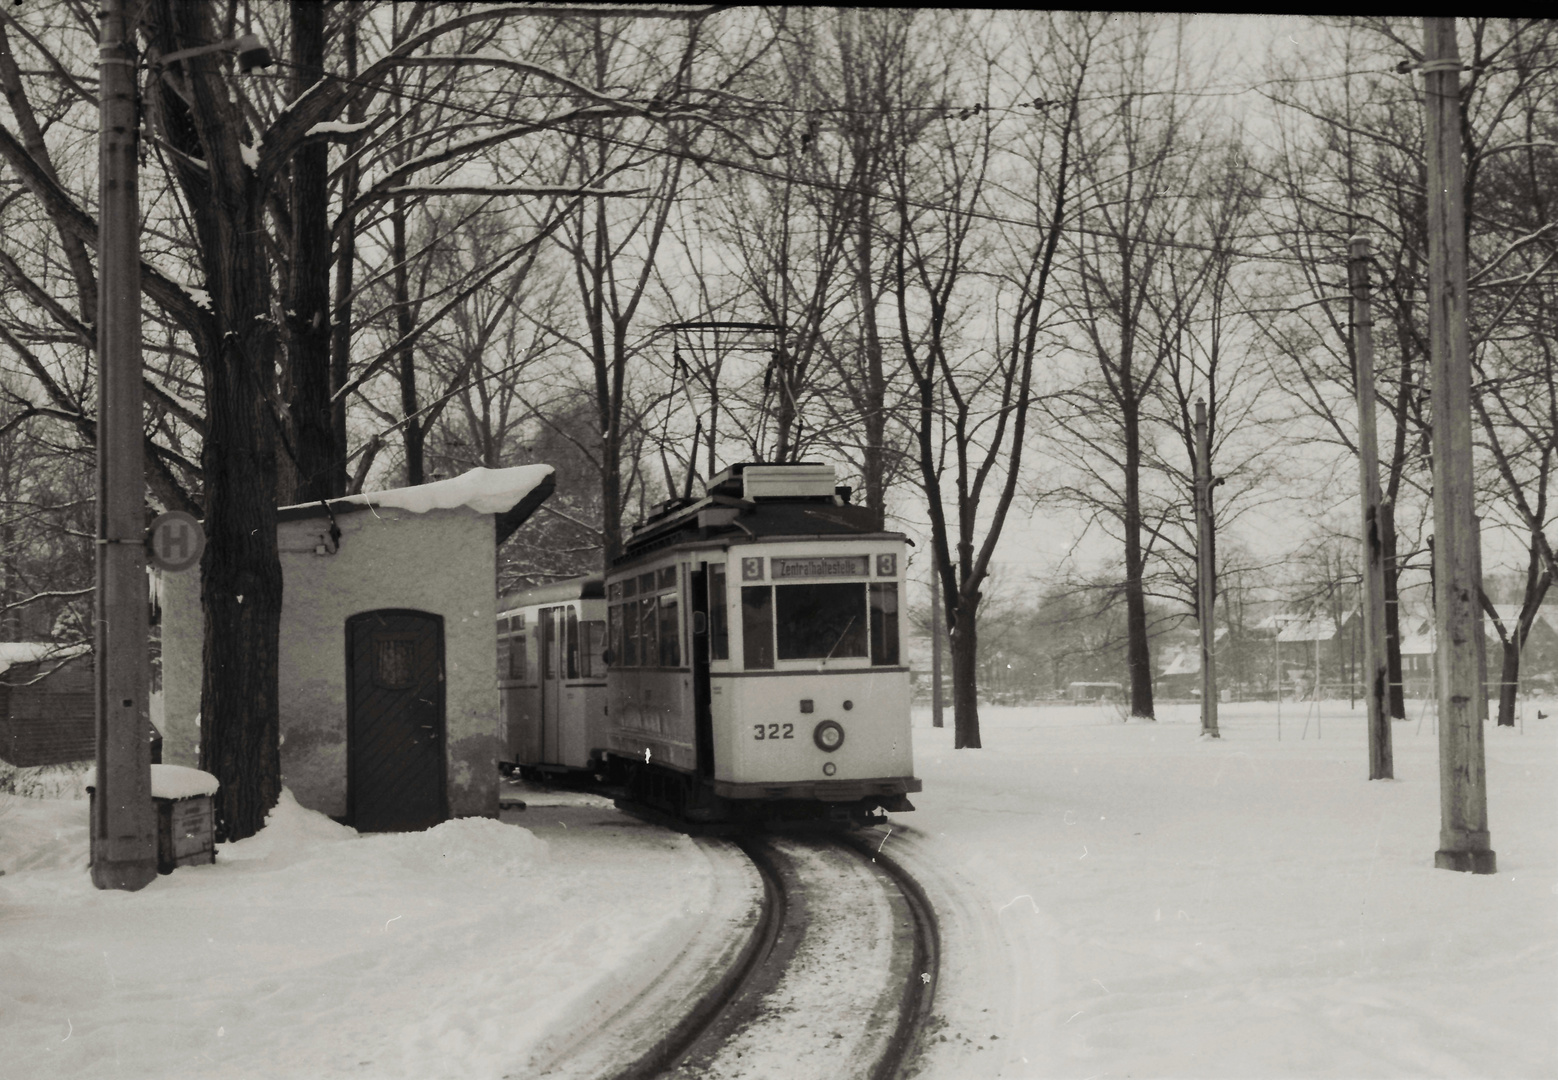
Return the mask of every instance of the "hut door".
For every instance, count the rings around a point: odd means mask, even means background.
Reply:
[[[565,607],[541,608],[541,664],[540,668],[542,728],[542,763],[554,763],[562,760],[560,712],[562,699],[561,686],[563,667],[561,623]]]
[[[417,831],[445,820],[444,773],[444,667],[442,619],[437,615],[405,610],[382,610],[355,615],[347,621],[349,709],[348,744],[348,787],[353,825],[361,831]]]

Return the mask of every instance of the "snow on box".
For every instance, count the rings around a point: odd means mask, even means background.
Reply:
[[[215,776],[200,769],[184,766],[165,764],[152,764],[151,769],[152,798],[182,799],[206,795],[215,795],[219,788],[219,782]],[[88,769],[85,775],[85,786],[96,787],[95,766]]]

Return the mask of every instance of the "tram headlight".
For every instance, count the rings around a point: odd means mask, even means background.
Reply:
[[[813,736],[814,742],[819,749],[830,753],[837,750],[843,745],[845,738],[845,732],[841,725],[832,720],[824,720],[815,727]]]

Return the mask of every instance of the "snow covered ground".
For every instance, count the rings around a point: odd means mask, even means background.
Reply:
[[[1368,782],[1363,710],[1327,701],[1321,708],[1285,703],[1279,742],[1274,704],[1221,706],[1221,741],[1199,741],[1197,706],[1167,706],[1156,724],[1121,724],[1108,706],[982,709],[983,750],[953,751],[950,730],[916,726],[916,767],[926,782],[897,850],[911,867],[962,888],[964,907],[947,918],[941,1010],[948,1021],[928,1075],[1030,1077],[1552,1077],[1558,1068],[1558,708],[1526,705],[1523,730],[1486,728],[1489,821],[1499,874],[1475,876],[1433,869],[1439,822],[1437,747],[1432,715],[1394,724],[1395,781]]]
[[[983,709],[984,750],[952,751],[950,734],[916,713],[917,813],[896,815],[883,850],[910,865],[943,904],[944,958],[928,1077],[1558,1077],[1558,708],[1526,706],[1523,731],[1487,729],[1489,820],[1500,873],[1485,878],[1434,870],[1439,792],[1432,716],[1395,725],[1396,781],[1368,783],[1362,714],[1341,703],[1284,706],[1279,742],[1273,705],[1224,705],[1221,742],[1198,741],[1195,707],[1166,706],[1157,725],[1126,724],[1100,706]],[[220,849],[216,866],[183,868],[132,895],[94,891],[86,871],[86,802],[66,798],[0,800],[0,1077],[529,1077],[579,1031],[591,1031],[716,916],[748,899],[703,844],[619,816],[595,796],[552,794],[499,821],[457,821],[423,834],[363,837],[284,800],[261,835]]]

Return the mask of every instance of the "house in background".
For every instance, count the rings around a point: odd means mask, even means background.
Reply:
[[[1167,698],[1198,698],[1201,693],[1201,677],[1202,661],[1199,634],[1192,624],[1188,629],[1164,636],[1165,640],[1158,650],[1157,657],[1159,672],[1156,682],[1156,692]],[[1225,652],[1229,643],[1229,631],[1227,627],[1215,627],[1213,634],[1214,664],[1220,686],[1226,686],[1230,680],[1227,673],[1217,666],[1217,661]]]
[[[279,509],[278,538],[283,575],[279,676],[282,781],[301,804],[367,831],[416,830],[453,817],[497,815],[500,707],[496,662],[496,549],[554,490],[551,466],[533,465],[499,470],[476,469],[446,481]],[[203,627],[199,573],[160,575],[165,762],[198,764]]]
[[[1519,692],[1523,694],[1551,692],[1558,683],[1558,629],[1554,626],[1555,614],[1547,609],[1538,609],[1521,653]],[[1434,658],[1436,639],[1433,618],[1421,616],[1404,622],[1404,634],[1401,647],[1404,692],[1410,696],[1431,696],[1436,692],[1434,681]],[[1496,624],[1483,613],[1489,700],[1497,701],[1497,682],[1501,678],[1503,647]],[[1507,632],[1512,633],[1519,614],[1519,605],[1494,605]]]
[[[0,759],[15,767],[34,767],[90,760],[95,757],[95,696],[92,659],[89,645],[62,646],[46,642],[0,642]]]
[[[1547,606],[1538,609],[1522,648],[1520,660],[1519,687],[1521,693],[1552,692],[1558,685],[1558,613]],[[1484,615],[1488,674],[1489,681],[1496,684],[1501,677],[1503,658],[1503,645],[1496,624]],[[1496,604],[1495,609],[1508,634],[1513,635],[1520,612],[1519,604]],[[1496,698],[1497,690],[1492,688],[1489,693]]]

